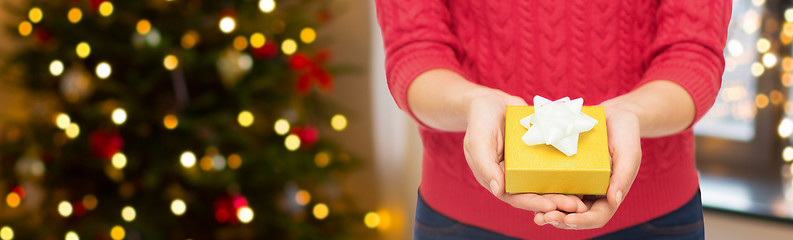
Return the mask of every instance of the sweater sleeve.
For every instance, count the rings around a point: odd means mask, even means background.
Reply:
[[[398,106],[416,120],[422,128],[429,128],[421,123],[410,110],[407,101],[407,90],[414,79],[422,73],[429,70],[442,68],[451,70],[463,75],[457,55],[460,51],[460,45],[456,35],[452,33],[450,28],[451,20],[446,0],[376,0],[377,17],[382,32],[386,54],[386,71],[387,81],[391,94]]]
[[[731,14],[731,0],[661,0],[656,13],[656,34],[645,59],[648,67],[637,87],[654,80],[670,80],[682,86],[693,99],[695,107],[695,119],[689,127],[694,125],[713,105],[721,85],[721,81],[725,63],[723,52],[726,42],[728,26]]]

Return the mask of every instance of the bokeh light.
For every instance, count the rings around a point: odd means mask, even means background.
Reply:
[[[303,206],[304,206],[309,203],[311,199],[311,195],[305,190],[299,190],[295,195],[295,202],[300,205]]]
[[[242,163],[242,161],[241,157],[237,154],[232,154],[228,156],[227,161],[228,166],[232,169],[236,169],[240,167]]]
[[[111,75],[112,71],[112,69],[110,65],[106,62],[100,62],[97,66],[95,72],[96,70],[96,75],[101,79],[105,79],[109,77]]]
[[[68,20],[72,23],[76,23],[80,21],[82,17],[82,12],[79,8],[75,7],[73,8],[72,8],[68,11],[67,16]]]
[[[254,117],[252,113],[249,111],[245,110],[240,112],[237,119],[239,124],[243,127],[248,127],[252,125],[254,121]]]
[[[271,12],[275,9],[276,5],[275,1],[273,0],[260,0],[258,5],[260,10],[265,13],[269,13]]]
[[[330,155],[327,153],[323,151],[316,154],[314,159],[316,166],[320,167],[321,168],[326,167],[330,162]]]
[[[68,231],[65,236],[65,240],[79,240],[79,237],[77,233],[73,231]]]
[[[331,125],[333,129],[337,131],[341,131],[345,129],[346,128],[348,123],[347,118],[343,115],[339,114],[335,114],[337,115],[332,116],[331,121]]]
[[[188,168],[192,167],[195,165],[196,161],[196,157],[194,153],[190,151],[186,151],[182,153],[180,157],[180,163],[181,163],[183,167]]]
[[[233,46],[236,50],[241,51],[248,47],[248,43],[247,38],[243,36],[238,36],[234,38],[233,42]]]
[[[63,217],[68,217],[72,214],[73,210],[72,204],[67,201],[61,201],[58,205],[58,210],[59,214]]]
[[[7,226],[2,226],[4,227],[0,228],[0,239],[5,240],[10,240],[14,238],[14,234],[13,229]]]
[[[114,8],[113,4],[109,1],[103,1],[99,6],[99,13],[103,16],[105,17],[109,16],[113,13],[114,9]]]
[[[78,56],[78,57],[83,58],[83,59],[88,57],[90,55],[91,51],[90,45],[88,43],[84,42],[80,42],[76,47],[75,51]]]
[[[136,30],[139,34],[144,35],[145,35],[150,32],[151,28],[151,24],[148,20],[144,19],[142,19],[138,21],[136,25]]]
[[[329,214],[329,209],[327,205],[323,203],[318,203],[313,207],[312,212],[315,218],[322,220],[326,218]]]
[[[28,13],[28,16],[32,23],[37,23],[41,21],[43,17],[43,13],[41,9],[37,7],[34,7],[30,9]]]
[[[282,118],[275,121],[274,128],[275,132],[279,135],[284,135],[288,133],[290,129],[290,125],[288,121]]]
[[[282,42],[281,48],[285,55],[290,55],[294,54],[297,50],[297,43],[292,39],[287,39]]]
[[[240,207],[237,211],[237,216],[240,222],[244,223],[245,224],[249,223],[253,220],[254,216],[254,213],[251,208],[247,206],[242,206],[244,207]]]
[[[192,30],[187,32],[182,36],[181,40],[181,44],[184,49],[189,49],[195,46],[199,40],[199,36],[197,32]]]
[[[289,134],[285,139],[285,146],[289,151],[293,151],[297,150],[300,146],[301,145],[301,141],[299,137],[297,135],[293,134]]]
[[[87,194],[89,195],[85,195],[82,200],[83,205],[87,210],[91,210],[95,209],[98,204],[98,199],[92,194]]]
[[[170,207],[173,214],[177,216],[181,216],[182,215],[186,212],[186,208],[187,208],[186,204],[182,199],[178,199],[178,198],[173,200]]]
[[[224,33],[228,33],[233,32],[236,26],[235,20],[231,17],[227,16],[225,17],[224,17],[220,20],[219,25],[220,30]]]
[[[31,34],[33,29],[33,27],[31,23],[27,21],[24,21],[20,23],[18,27],[18,30],[21,36],[27,36]]]
[[[793,135],[793,120],[792,120],[788,118],[784,118],[780,123],[778,126],[778,133],[781,138],[787,138]]]
[[[788,146],[784,148],[782,155],[783,159],[785,162],[789,162],[793,161],[793,147],[789,146]]]
[[[125,233],[125,229],[124,231],[123,227],[116,225],[111,229],[110,234],[111,238],[115,240],[120,240],[124,238],[126,234]]]
[[[164,67],[168,70],[173,70],[177,68],[179,63],[178,58],[173,55],[169,54],[164,58],[163,63]]]
[[[127,114],[125,110],[122,108],[116,108],[112,113],[112,120],[116,125],[120,125],[124,123],[125,122],[127,118]]]
[[[73,122],[69,124],[69,125],[65,130],[65,132],[68,138],[72,139],[76,138],[79,134],[80,133],[80,129],[78,125],[75,123]]]
[[[364,222],[367,227],[370,228],[376,228],[380,223],[380,217],[378,213],[374,212],[369,212],[365,215],[364,220]]]
[[[305,27],[307,28],[303,28],[300,33],[300,37],[301,41],[307,44],[309,44],[313,42],[316,38],[316,34],[315,30],[309,27]]]
[[[64,68],[64,64],[59,60],[56,59],[51,62],[49,66],[50,73],[54,76],[60,76],[63,72]]]
[[[124,220],[128,222],[129,222],[133,221],[136,217],[136,212],[134,208],[130,206],[125,206],[122,210],[121,215]]]
[[[11,192],[7,195],[6,200],[6,202],[10,208],[15,208],[19,206],[21,202],[21,198],[19,194],[15,192]]]
[[[67,114],[63,113],[59,113],[56,118],[56,126],[61,129],[65,129],[64,130],[69,126],[71,122],[70,118]]]
[[[163,120],[163,124],[167,129],[171,130],[177,127],[178,125],[178,119],[175,115],[171,114],[167,114],[164,118]]]
[[[122,169],[126,166],[127,162],[127,158],[123,153],[119,152],[117,153],[115,153],[112,157],[111,164],[117,169]]]
[[[250,43],[251,47],[255,48],[259,48],[263,46],[266,42],[266,40],[265,36],[261,33],[255,32],[257,33],[252,34],[250,38]]]

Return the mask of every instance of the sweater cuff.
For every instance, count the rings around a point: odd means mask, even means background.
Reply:
[[[447,69],[455,72],[465,77],[466,76],[461,69],[453,51],[434,50],[422,49],[423,50],[411,51],[412,53],[405,56],[395,63],[390,72],[388,81],[390,82],[389,87],[392,96],[400,109],[404,111],[418,123],[420,129],[438,131],[422,123],[413,113],[408,105],[407,96],[408,89],[417,76],[425,72],[434,69]]]
[[[720,85],[720,80],[707,71],[704,71],[694,66],[688,65],[681,63],[665,63],[651,67],[645,73],[640,83],[636,85],[636,88],[651,81],[660,80],[668,80],[676,83],[686,90],[693,100],[695,108],[695,116],[693,121],[685,130],[691,129],[710,109],[714,104]]]

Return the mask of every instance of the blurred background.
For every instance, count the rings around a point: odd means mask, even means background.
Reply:
[[[422,151],[415,123],[398,110],[387,90],[384,73],[384,54],[373,2],[350,0],[251,0],[229,1],[171,0],[118,1],[104,0],[3,0],[0,5],[0,97],[0,239],[411,239]],[[727,62],[720,95],[715,106],[695,128],[698,140],[697,159],[700,171],[708,239],[793,239],[793,107],[791,103],[793,20],[793,1],[735,0],[725,56]]]

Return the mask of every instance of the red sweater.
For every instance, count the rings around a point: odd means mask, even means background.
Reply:
[[[442,68],[455,71],[474,83],[501,90],[524,99],[531,105],[533,96],[540,95],[550,99],[583,97],[586,104],[592,105],[628,92],[646,82],[661,79],[674,81],[688,91],[694,101],[697,121],[712,105],[718,92],[724,67],[723,53],[731,11],[731,0],[670,0],[648,1],[576,0],[563,1],[521,0],[495,1],[471,0],[377,0],[377,13],[385,43],[387,76],[391,94],[400,108],[412,115],[407,103],[406,90],[416,76],[428,70]],[[602,228],[591,230],[563,230],[548,226],[535,226],[532,212],[514,208],[496,198],[476,181],[464,158],[462,141],[464,133],[438,131],[423,125],[419,128],[424,148],[420,193],[430,206],[441,213],[464,223],[516,237],[534,239],[587,238],[619,230],[663,215],[683,205],[695,194],[698,188],[698,178],[694,160],[694,138],[690,128],[672,136],[642,140],[643,156],[639,173],[628,195],[611,221]]]

